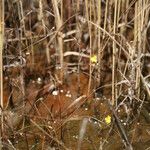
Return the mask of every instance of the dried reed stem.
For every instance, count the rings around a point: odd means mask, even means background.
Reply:
[[[4,0],[0,0],[0,104],[1,108],[0,109],[3,109],[3,52],[4,36]],[[0,110],[1,119],[1,123],[0,128],[1,128],[0,137],[2,137],[4,125],[3,122],[3,117],[2,110]],[[1,142],[1,138],[0,140]]]
[[[91,0],[90,0],[89,4],[88,1],[85,1],[86,13],[86,19],[90,21],[91,21]],[[88,30],[90,38],[90,47],[89,45],[90,49],[90,58],[92,55],[92,50],[91,52],[92,44],[92,38],[91,29],[91,25],[88,21]],[[89,94],[91,86],[91,81],[92,69],[92,65],[90,61],[90,65],[89,63],[90,66],[89,71],[89,77],[88,90],[88,94]]]
[[[62,15],[61,13],[60,15],[58,1],[54,0],[52,0],[52,2],[55,18],[55,22],[57,31],[59,31],[63,24]],[[63,41],[62,37],[57,36],[59,37],[57,37],[59,49],[60,59],[61,73],[61,82],[63,79],[63,60],[64,62],[63,57]],[[62,1],[63,0],[61,0],[61,4],[63,4]]]
[[[98,38],[97,42],[98,40],[98,48],[97,46],[98,50],[98,82],[96,86],[97,88],[100,84],[101,80],[101,31],[97,29]],[[100,27],[101,25],[101,10],[102,12],[101,7],[101,1],[98,0],[97,2],[98,4],[97,12],[98,16],[97,17],[97,23]]]
[[[115,101],[115,76],[116,62],[116,47],[117,49],[116,44],[113,40],[113,51],[112,55],[113,53],[112,62],[112,105],[114,105]],[[115,3],[114,19],[113,28],[113,33],[115,37],[117,26],[117,12],[118,8],[117,10],[118,1],[116,0]]]

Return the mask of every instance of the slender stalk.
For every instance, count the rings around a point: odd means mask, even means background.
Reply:
[[[54,0],[52,0],[52,3],[54,11],[55,19],[56,27],[57,31],[59,31],[63,24],[62,16],[59,11],[59,6],[58,8],[59,4],[58,6],[58,1]],[[57,38],[59,47],[60,60],[61,72],[61,82],[63,79],[63,39],[62,38],[58,36]],[[61,6],[63,4],[62,1],[62,0],[61,1]]]
[[[91,21],[91,0],[88,4],[88,1],[85,1],[86,13],[86,19]],[[91,86],[91,81],[92,69],[92,65],[90,61],[90,65],[89,63],[90,66],[89,71],[89,77],[88,90],[88,94],[89,94]],[[91,25],[88,21],[88,28],[90,39],[90,58],[92,55],[91,48],[92,44],[92,40],[91,29]],[[90,7],[90,11],[89,13],[89,9]]]
[[[112,105],[114,105],[115,101],[115,75],[116,61],[116,44],[113,40],[113,50],[112,65]],[[116,0],[115,3],[114,19],[114,23],[113,32],[114,36],[116,34],[117,24],[117,9],[118,1]]]
[[[4,36],[4,0],[0,0],[0,101],[1,109],[3,109],[3,52]],[[1,131],[0,136],[2,137],[4,127],[3,122],[3,117],[2,110],[0,110],[1,120]],[[1,142],[1,138],[0,140]]]
[[[98,67],[99,65],[98,70],[98,85],[100,85],[101,79],[100,81],[101,75],[100,77],[101,73],[101,31],[97,29],[98,35]],[[98,17],[97,15],[98,19],[97,22],[100,27],[101,23],[101,1],[98,0],[97,4],[98,2],[98,7],[97,11]]]
[[[109,0],[106,0],[105,15],[104,18],[104,30],[106,30],[107,22],[107,21],[108,17],[107,19],[108,14],[108,10]],[[105,31],[103,34],[103,40],[105,37]]]
[[[3,109],[3,49],[4,35],[4,1],[2,0],[0,0],[0,7],[1,5],[0,14],[0,85],[1,89],[0,87],[0,92],[1,96],[0,94],[1,100],[1,106]]]

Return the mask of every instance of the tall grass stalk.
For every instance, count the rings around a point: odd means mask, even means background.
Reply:
[[[92,9],[93,5],[92,0],[88,1],[90,2],[86,1],[85,2],[86,12],[85,16],[86,14],[86,19],[90,21],[92,21],[93,18],[92,17],[93,10]],[[93,44],[92,46],[93,42],[92,29],[92,24],[91,26],[90,22],[88,22],[88,26],[89,40],[89,44],[90,58],[92,57],[93,53],[93,46],[92,48]],[[89,76],[88,91],[88,95],[90,93],[91,87],[92,73],[93,68],[92,70],[92,64],[90,60],[89,65]]]
[[[104,30],[106,30],[107,24],[108,14],[108,10],[109,0],[106,0],[105,12],[104,19],[104,28],[103,26]],[[105,31],[103,34],[103,40],[105,37]]]
[[[52,0],[52,2],[54,13],[55,18],[56,30],[59,31],[60,31],[61,28],[63,24],[63,20],[62,16],[64,16],[59,12],[62,12],[62,8],[61,6],[61,11],[59,11],[59,5],[57,0]],[[57,37],[58,42],[59,54],[60,60],[61,74],[61,82],[63,79],[63,65],[64,67],[63,62],[64,62],[63,57],[63,41],[62,37],[58,36]],[[62,0],[61,1],[60,5],[61,4],[62,5],[63,4]]]
[[[113,53],[112,62],[112,105],[114,105],[115,101],[115,76],[116,62],[116,47],[117,49],[116,44],[113,40],[113,51],[112,55]],[[118,1],[116,0],[115,3],[114,17],[113,28],[113,32],[114,36],[115,36],[117,28],[117,15],[118,7],[117,9],[118,3]]]
[[[3,121],[3,115],[2,111],[3,107],[3,48],[4,44],[3,46],[4,42],[4,0],[0,0],[0,101],[1,109],[0,107],[1,111],[0,109],[1,121],[1,127],[0,125],[1,129],[0,128],[1,132],[0,135],[2,138],[3,128],[4,128]],[[1,142],[1,137],[0,140]]]
[[[97,30],[98,37],[97,42],[98,40],[97,50],[98,48],[98,54],[97,52],[98,56],[98,76],[97,74],[98,78],[98,82],[96,86],[99,86],[101,81],[101,31],[97,29],[96,32]],[[97,3],[98,3],[97,14],[98,14],[97,17],[97,23],[100,27],[101,25],[101,11],[102,13],[101,6],[101,1],[98,0]]]

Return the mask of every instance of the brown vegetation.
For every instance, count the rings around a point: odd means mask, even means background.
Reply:
[[[149,137],[150,135],[150,108],[149,110],[150,100],[149,79],[150,47],[149,43],[150,39],[149,35],[150,5],[149,0],[80,0],[23,0],[17,1],[13,0],[1,0],[0,21],[0,83],[1,111],[0,109],[1,123],[1,129],[0,148],[9,149],[79,149],[115,149],[149,149],[150,145]]]

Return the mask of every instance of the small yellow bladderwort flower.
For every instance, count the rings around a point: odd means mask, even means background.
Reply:
[[[110,124],[111,122],[111,116],[109,114],[105,119],[106,124]]]
[[[90,59],[91,62],[93,63],[97,63],[97,56],[95,55],[93,55]]]

